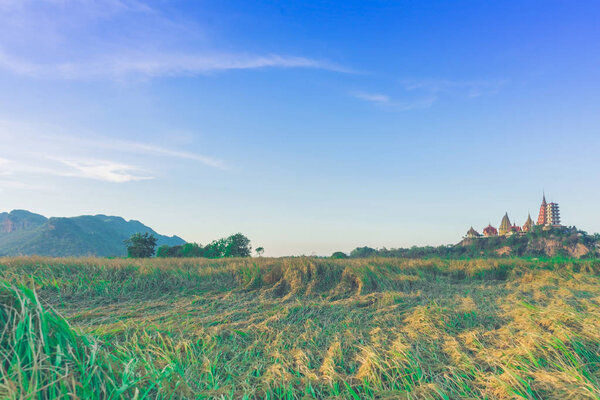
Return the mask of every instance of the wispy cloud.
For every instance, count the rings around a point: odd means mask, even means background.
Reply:
[[[42,185],[37,185],[23,182],[19,180],[4,179],[0,179],[0,191],[8,190],[12,191],[17,190],[31,190],[35,191],[42,190],[46,190],[50,188]]]
[[[410,98],[409,100],[394,98],[386,94],[360,91],[351,91],[350,95],[361,100],[386,108],[405,111],[415,109],[422,109],[431,107],[437,100],[442,100],[446,97],[454,97],[473,98],[496,93],[509,81],[505,80],[471,80],[463,81],[459,80],[429,79],[405,79],[400,81],[402,88],[398,91],[398,97],[405,98]],[[415,100],[414,96],[419,96]]]
[[[160,158],[186,160],[224,171],[229,168],[225,162],[217,158],[210,157],[187,151],[179,150],[148,143],[97,136],[77,136],[54,133],[58,128],[21,123],[0,121],[0,141],[14,144],[13,146],[0,148],[0,176],[11,176],[20,177],[33,175],[38,176],[57,176],[90,179],[114,183],[123,183],[153,179],[162,171],[155,171]]]
[[[438,97],[431,95],[415,99],[407,100],[396,100],[387,95],[379,93],[373,93],[358,91],[351,91],[350,95],[358,99],[369,102],[376,105],[397,111],[406,111],[416,109],[423,109],[431,107]]]
[[[4,9],[5,13],[0,13],[0,25],[5,28],[0,34],[0,69],[24,76],[47,79],[89,80],[106,79],[120,80],[178,76],[193,76],[224,71],[269,68],[305,68],[350,73],[354,71],[329,61],[305,56],[255,51],[220,51],[218,46],[210,41],[196,23],[177,17],[171,17],[166,11],[152,8],[141,0],[0,0],[0,10]]]
[[[119,141],[121,142],[116,142],[114,147],[120,149],[127,148],[147,154],[185,159],[196,161],[211,167],[224,170],[229,168],[224,161],[216,158],[206,156],[183,151],[175,150],[154,145],[151,145],[144,143],[125,141]]]
[[[25,9],[34,6],[46,5],[63,7],[84,6],[91,12],[101,12],[105,14],[109,12],[132,11],[137,12],[154,12],[153,8],[141,1],[135,0],[0,0],[0,9]]]
[[[448,93],[457,94],[469,97],[478,97],[487,94],[493,94],[498,92],[503,86],[507,84],[508,80],[504,79],[494,80],[459,80],[437,79],[405,79],[400,81],[406,90],[412,91],[417,90],[423,90],[432,93]]]
[[[109,160],[88,159],[84,160],[56,157],[43,157],[39,155],[34,162],[31,158],[23,160],[16,159],[12,160],[3,159],[4,163],[0,164],[0,176],[21,176],[25,174],[43,176],[53,176],[70,177],[96,180],[114,183],[123,183],[135,181],[153,179],[153,177],[148,175],[141,175],[142,170],[138,167]],[[5,187],[34,189],[36,186],[29,185],[21,180],[3,180]]]
[[[357,91],[356,91],[349,93],[353,96],[359,99],[364,100],[370,102],[382,104],[389,104],[391,101],[389,96],[383,94],[375,93],[369,93]]]
[[[49,137],[56,141],[81,147],[110,150],[116,152],[134,154],[142,154],[172,158],[196,161],[209,167],[225,170],[230,168],[224,161],[220,159],[186,151],[178,150],[153,144],[144,143],[135,141],[104,138],[96,136],[92,137],[78,137],[66,135],[53,135]]]
[[[84,178],[116,183],[124,183],[134,181],[153,179],[153,177],[135,174],[141,169],[137,167],[107,160],[75,160],[71,159],[51,158],[70,168],[60,175],[72,177]]]
[[[108,78],[120,80],[130,78],[145,79],[158,77],[179,76],[192,76],[230,70],[238,70],[268,68],[306,68],[319,69],[347,73],[354,71],[329,62],[302,57],[277,55],[206,54],[194,54],[162,53],[154,52],[143,54],[115,54],[91,61],[79,60],[72,60],[56,63],[37,63],[18,58],[10,55],[5,52],[0,52],[0,67],[17,74],[40,78],[67,79],[79,80]]]
[[[149,142],[141,142],[130,140],[116,139],[98,135],[93,132],[80,132],[77,136],[63,133],[63,128],[51,125],[39,125],[12,121],[0,120],[0,140],[6,142],[21,143],[21,149],[27,151],[38,149],[52,149],[59,152],[62,148],[70,151],[97,150],[109,150],[113,153],[140,154],[187,160],[195,161],[212,168],[224,170],[230,169],[225,160],[196,153],[163,146]],[[0,157],[0,167],[4,160]]]

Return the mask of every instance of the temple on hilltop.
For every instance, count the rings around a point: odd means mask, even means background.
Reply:
[[[472,238],[500,236],[522,235],[533,230],[535,226],[541,226],[545,229],[550,229],[550,227],[557,227],[561,226],[560,219],[559,204],[553,202],[549,203],[547,202],[544,193],[542,204],[541,203],[537,224],[534,223],[529,212],[527,219],[522,227],[515,223],[511,223],[508,213],[505,213],[500,224],[499,229],[497,229],[490,224],[482,230],[483,235],[480,234],[472,227],[467,231],[466,238]]]
[[[545,194],[544,193],[542,203],[540,207],[540,210],[538,218],[537,225],[548,226],[560,226],[560,215],[558,203],[553,202],[549,203],[546,202]]]

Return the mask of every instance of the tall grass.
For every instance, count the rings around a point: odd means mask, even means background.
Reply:
[[[332,260],[306,258],[209,260],[199,259],[125,260],[20,258],[0,260],[0,398],[24,399],[91,398],[130,398],[303,399],[307,398],[394,399],[493,399],[516,398],[533,399],[600,398],[600,264],[595,260],[535,259],[411,260],[389,259]]]
[[[135,382],[127,373],[127,366],[120,365],[119,360],[115,360],[91,337],[75,332],[63,318],[52,311],[44,308],[33,291],[27,288],[18,288],[3,283],[0,287],[0,374],[0,398],[26,398],[53,399],[74,397],[81,398],[119,398],[135,386]]]

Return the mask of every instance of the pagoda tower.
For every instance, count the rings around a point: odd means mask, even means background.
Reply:
[[[546,225],[548,220],[547,213],[547,203],[545,198],[545,194],[544,193],[542,204],[541,204],[538,218],[537,225]]]
[[[558,203],[552,203],[554,202],[547,204],[548,225],[557,226],[561,225],[560,224],[560,215]]]
[[[540,207],[540,213],[539,213],[537,225],[550,226],[560,226],[560,214],[559,207],[558,203],[550,202],[552,203],[547,203],[544,194],[542,203]]]
[[[524,232],[528,232],[532,230],[533,228],[533,222],[531,218],[530,214],[528,214],[528,217],[525,223],[522,228],[523,233]]]
[[[504,236],[508,234],[511,230],[512,229],[512,225],[509,218],[507,212],[504,217],[502,219],[499,229],[499,235]]]

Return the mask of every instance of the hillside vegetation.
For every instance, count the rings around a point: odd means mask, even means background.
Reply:
[[[465,238],[455,245],[444,245],[436,247],[431,246],[390,249],[376,249],[368,247],[358,247],[349,254],[350,258],[379,257],[421,258],[426,257],[459,258],[486,257],[491,258],[526,257],[549,257],[596,258],[600,257],[600,234],[589,234],[574,227],[554,227],[550,229],[536,225],[532,231],[515,235],[472,238]]]
[[[342,398],[347,399],[599,399],[600,389],[600,261],[566,259],[534,260],[521,259],[417,260],[386,258],[338,260],[303,258],[275,259],[153,259],[139,260],[0,258],[0,398],[21,399],[93,398],[304,399]]]

